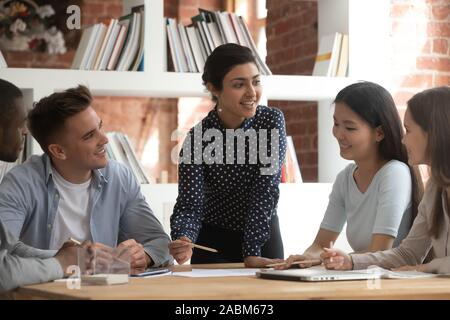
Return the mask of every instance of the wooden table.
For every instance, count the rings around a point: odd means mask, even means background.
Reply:
[[[112,286],[92,286],[82,285],[80,289],[68,289],[64,282],[53,282],[22,287],[11,293],[12,298],[17,299],[117,299],[208,300],[244,300],[248,299],[261,300],[269,299],[273,300],[312,299],[450,299],[450,278],[442,278],[412,279],[404,280],[382,280],[378,283],[364,281],[306,282],[284,281],[260,279],[252,276],[195,278],[189,278],[173,276],[163,276],[152,278],[131,278],[129,284]],[[217,264],[215,265],[173,266],[174,271],[183,271],[188,270],[192,267],[199,268],[242,268],[242,264]]]

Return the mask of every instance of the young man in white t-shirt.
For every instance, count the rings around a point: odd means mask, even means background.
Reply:
[[[55,255],[54,251],[41,250],[28,246],[21,242],[8,231],[0,220],[0,292],[8,291],[19,286],[49,281],[63,277],[64,271],[71,265],[77,265],[77,255],[76,246],[66,243],[63,245]],[[12,162],[16,161],[21,151],[27,132],[25,124],[26,116],[22,93],[16,86],[7,81],[0,79],[0,130],[0,161]]]
[[[44,249],[55,249],[69,237],[77,238],[80,242],[90,240],[95,242],[95,247],[100,249],[105,245],[130,253],[132,273],[140,273],[150,266],[156,267],[170,264],[172,260],[168,250],[170,239],[149,207],[131,170],[116,162],[107,160],[105,148],[108,140],[102,129],[102,122],[92,107],[92,97],[87,87],[79,86],[62,92],[55,93],[40,100],[30,112],[28,118],[30,132],[40,145],[45,154],[41,156],[33,156],[24,164],[16,167],[7,174],[0,186],[0,218],[10,231],[25,243]]]

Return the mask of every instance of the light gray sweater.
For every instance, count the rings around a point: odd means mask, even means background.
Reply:
[[[19,241],[6,229],[0,220],[0,292],[5,292],[13,289],[19,286],[36,283],[46,282],[63,277],[63,271],[57,259],[53,258],[54,251],[41,250],[26,245]]]
[[[398,247],[388,250],[373,253],[355,254],[351,255],[353,261],[354,269],[364,269],[371,265],[377,265],[384,268],[393,268],[405,265],[416,265],[421,264],[431,249],[434,260],[427,264],[426,272],[435,273],[450,273],[450,239],[449,234],[450,220],[448,215],[449,209],[447,206],[446,192],[444,191],[441,196],[443,202],[444,216],[437,238],[431,238],[428,232],[432,219],[432,209],[435,197],[438,188],[430,181],[422,200],[419,205],[418,210],[418,214],[408,235]]]

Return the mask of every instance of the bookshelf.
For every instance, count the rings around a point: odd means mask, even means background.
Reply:
[[[390,0],[318,0],[318,38],[330,33],[340,32],[349,34],[349,77],[343,78],[337,77],[333,78],[309,76],[273,75],[262,77],[264,92],[263,100],[318,101],[318,118],[319,182],[332,182],[339,171],[346,165],[340,157],[338,147],[331,133],[332,121],[332,100],[340,89],[358,80],[368,80],[375,81],[389,88],[384,79],[389,79],[389,55],[388,46],[390,26],[389,15]],[[81,84],[87,85],[95,95],[166,97],[201,97],[207,95],[202,83],[200,74],[167,72],[166,32],[164,18],[164,0],[124,0],[124,13],[128,13],[132,6],[145,4],[144,72],[95,71],[77,70],[8,68],[0,69],[0,77],[12,82],[21,88],[32,92],[32,99],[35,101],[56,91]],[[149,196],[151,190],[157,194],[177,192],[172,188],[167,189],[163,184],[157,192],[158,186],[143,186],[143,192]],[[294,208],[297,202],[295,195],[291,200]],[[32,153],[39,152],[37,147]],[[324,212],[317,212],[321,217]]]
[[[264,88],[263,100],[318,101],[319,159],[319,182],[332,182],[336,174],[347,163],[339,157],[338,147],[331,134],[332,116],[331,102],[340,89],[360,79],[375,81],[389,88],[384,79],[389,79],[388,56],[389,58],[388,41],[390,24],[389,19],[389,0],[318,0],[318,33],[319,39],[325,35],[336,31],[349,34],[349,77],[327,77],[280,75],[263,76],[262,81]],[[125,0],[124,5],[124,13],[128,13],[131,7],[144,3],[149,10],[145,10],[144,72],[95,71],[50,69],[32,69],[12,68],[0,69],[0,76],[25,89],[33,89],[33,99],[37,100],[55,91],[75,86],[80,83],[87,85],[95,95],[126,96],[140,96],[168,98],[208,96],[201,82],[201,74],[167,72],[167,58],[166,35],[164,17],[164,0]],[[38,82],[37,79],[46,79]]]
[[[124,13],[133,5],[145,3],[146,7],[152,10],[145,10],[145,51],[144,56],[145,66],[143,72],[94,71],[86,70],[8,68],[0,70],[1,76],[13,82],[22,88],[33,89],[37,92],[33,98],[38,99],[43,95],[81,83],[88,85],[94,94],[118,96],[122,95],[163,97],[202,96],[207,96],[201,82],[201,74],[167,72],[166,51],[166,35],[164,24],[163,9],[164,5],[163,0],[126,0],[124,4]],[[354,81],[348,78],[334,78],[303,76],[273,75],[264,76],[262,80],[265,86],[265,95],[267,99],[315,101],[334,97],[338,89],[339,89]],[[46,79],[46,82],[37,82],[36,79]],[[333,2],[329,0],[320,0],[321,2]],[[347,3],[352,0],[343,0]]]
[[[389,43],[391,23],[390,18],[390,0],[318,0],[318,38],[337,32],[349,34],[349,57],[348,84],[362,79],[379,83],[389,90],[391,84],[386,80],[391,78],[389,60],[391,47]],[[318,99],[318,154],[319,182],[332,182],[339,171],[349,163],[340,157],[338,145],[332,135],[332,122],[333,109],[330,107],[334,97],[342,87],[336,78],[331,78],[334,82],[334,94],[327,98]]]

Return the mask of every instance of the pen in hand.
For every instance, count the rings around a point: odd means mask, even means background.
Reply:
[[[330,245],[329,248],[324,247],[322,248],[326,251],[333,249],[333,241],[330,241]],[[330,257],[329,260],[331,262],[333,262],[333,257]]]
[[[319,259],[314,259],[310,260],[305,260],[295,261],[290,265],[295,265],[308,264],[317,265],[322,263],[323,262]],[[281,262],[279,263],[275,263],[266,265],[265,267],[273,267],[286,265],[286,262]]]
[[[311,259],[309,260],[300,260],[292,262],[291,265],[301,265],[305,264],[318,265],[322,264],[322,259]],[[265,267],[272,267],[283,266],[287,264],[286,262],[282,262],[278,263],[275,263],[266,265]],[[333,241],[330,241],[330,245],[329,248],[323,247],[324,250],[329,250],[333,248]],[[332,258],[330,258],[331,263],[332,262]]]
[[[70,236],[69,241],[75,244],[80,246],[81,245],[83,244],[79,241],[71,237]]]
[[[197,248],[203,250],[216,253],[219,251],[216,249],[203,246],[193,243],[190,243],[191,247]]]

